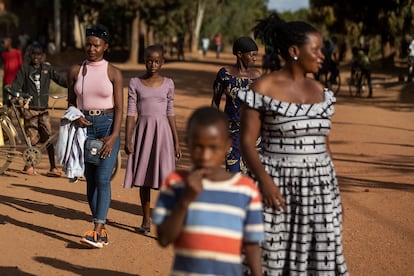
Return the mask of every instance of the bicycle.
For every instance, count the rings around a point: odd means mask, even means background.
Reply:
[[[8,109],[4,106],[0,107],[0,174],[3,174],[8,168],[16,155],[22,155],[25,166],[34,167],[41,162],[42,154],[50,143],[53,143],[57,140],[58,132],[56,132],[49,137],[46,141],[35,146],[31,142],[30,138],[28,137],[24,128],[23,119],[20,114],[19,109],[28,107],[32,98],[30,95],[9,89],[5,91],[9,94],[9,98],[11,103],[11,111],[15,120],[10,117]],[[118,151],[118,157],[112,173],[111,180],[115,177],[120,170],[121,166],[121,155]],[[53,112],[57,100],[67,97],[64,95],[58,95],[56,96],[49,96],[56,101],[52,104],[52,110]],[[22,135],[23,141],[21,138]]]
[[[11,120],[7,114],[7,108],[1,105],[0,110],[0,174],[4,173],[7,169],[11,163],[16,153],[16,143],[15,136],[17,132],[11,121]]]
[[[351,70],[351,76],[349,82],[349,90],[350,96],[357,96],[361,97],[367,93],[369,97],[369,93],[365,92],[371,89],[372,89],[371,84],[367,75],[367,72],[364,70],[359,66],[354,66]]]
[[[26,167],[33,167],[39,164],[43,150],[57,137],[57,133],[50,136],[45,142],[40,144],[40,146],[33,146],[30,139],[27,135],[24,128],[23,120],[18,109],[23,108],[28,108],[29,104],[32,99],[30,95],[23,93],[4,89],[9,95],[11,106],[11,111],[16,119],[18,127],[14,126],[13,119],[9,117],[7,108],[3,107],[2,112],[0,116],[2,133],[3,135],[2,143],[0,147],[0,173],[3,173],[8,167],[13,159],[17,154],[21,153]],[[21,141],[19,134],[21,134],[23,138]]]

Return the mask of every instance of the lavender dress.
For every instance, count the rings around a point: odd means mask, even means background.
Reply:
[[[158,87],[149,87],[144,85],[138,77],[130,79],[128,94],[128,105],[127,116],[135,116],[138,112],[138,117],[132,139],[134,144],[134,154],[128,155],[127,165],[124,183],[124,188],[139,187],[143,186],[158,189],[167,175],[175,170],[175,157],[173,137],[167,116],[174,116],[174,83],[172,79],[164,77],[162,85]]]

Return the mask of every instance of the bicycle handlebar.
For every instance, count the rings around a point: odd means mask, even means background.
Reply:
[[[34,97],[30,95],[30,94],[22,92],[23,91],[17,90],[13,90],[9,87],[6,87],[5,90],[11,97],[16,98],[21,97],[27,99],[31,99]]]

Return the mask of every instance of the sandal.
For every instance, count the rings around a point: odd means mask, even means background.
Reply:
[[[37,173],[35,169],[33,168],[35,167],[25,167],[24,169],[20,171],[23,174],[30,175],[34,176],[38,174]]]
[[[46,176],[51,177],[61,177],[62,174],[61,171],[60,171],[55,168],[53,169],[46,174]]]
[[[150,233],[150,227],[141,227],[143,226],[136,228],[136,232],[140,234],[146,234]]]

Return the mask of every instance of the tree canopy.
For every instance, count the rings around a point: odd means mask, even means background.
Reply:
[[[378,36],[382,55],[388,56],[387,48],[400,50],[400,54],[406,51],[402,48],[405,43],[414,37],[413,0],[378,0],[374,3],[366,1],[354,0],[343,1],[325,0],[310,0],[310,4],[312,8],[310,15],[310,20],[324,26],[328,33],[339,34],[346,36],[350,44],[361,43],[361,37],[373,40]]]
[[[235,38],[244,35],[252,35],[252,28],[256,25],[258,20],[266,17],[271,12],[267,10],[267,0],[117,0],[112,1],[100,0],[57,0],[61,3],[63,26],[70,27],[75,30],[98,22],[108,26],[112,34],[112,45],[131,52],[130,61],[136,61],[139,49],[153,43],[168,45],[174,42],[174,38],[180,34],[184,35],[185,42],[184,46],[187,51],[193,51],[198,49],[201,37],[213,37],[216,33],[221,32],[225,49],[231,45]],[[413,0],[377,0],[374,5],[367,2],[356,0],[341,1],[327,0],[310,0],[310,9],[304,9],[294,12],[280,13],[281,18],[288,20],[304,20],[315,25],[326,36],[339,35],[351,46],[362,42],[371,41],[377,43],[383,55],[387,54],[384,49],[399,49],[414,37]],[[49,0],[36,0],[32,1],[16,0],[11,2],[11,12],[22,15],[20,6],[24,3],[26,7],[31,5],[38,11],[49,10],[46,14],[54,13]],[[2,25],[15,29],[16,19],[11,20],[3,17],[6,21]],[[19,24],[29,24],[34,21],[21,19]],[[65,43],[73,44],[75,40],[65,37]],[[69,29],[64,29],[66,36],[74,36]],[[75,16],[81,26],[76,26],[73,21]],[[39,27],[45,29],[43,25]]]

